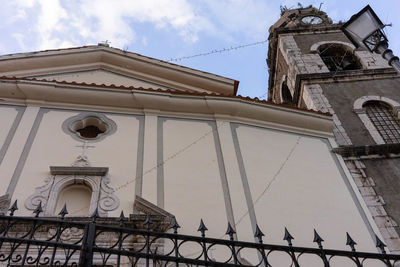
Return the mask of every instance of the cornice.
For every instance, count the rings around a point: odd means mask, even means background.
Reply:
[[[203,94],[194,94],[156,90],[148,90],[137,88],[111,88],[93,85],[79,85],[41,82],[23,80],[1,80],[0,98],[5,100],[1,103],[17,103],[22,104],[28,102],[40,103],[42,107],[71,108],[76,105],[87,109],[114,110],[122,110],[143,113],[147,110],[157,110],[162,114],[188,114],[211,117],[216,116],[229,116],[238,121],[271,125],[275,128],[281,128],[285,130],[326,137],[332,137],[332,118],[328,114],[275,104],[265,101],[237,96],[226,96]]]
[[[293,101],[299,105],[301,93],[302,88],[305,83],[309,84],[320,83],[353,82],[367,80],[383,79],[388,78],[400,78],[399,74],[392,68],[380,68],[378,69],[368,69],[350,70],[331,72],[321,73],[303,74],[299,74],[296,76],[294,96]]]
[[[154,80],[158,83],[163,84],[181,89],[210,91],[225,95],[235,95],[237,91],[239,82],[236,80],[174,64],[148,57],[114,48],[101,46],[90,46],[78,48],[52,50],[37,52],[0,56],[0,75],[5,76],[27,77],[31,76],[47,74],[55,74],[75,70],[90,70],[102,64],[102,68],[111,68],[129,75],[137,75],[141,78]]]

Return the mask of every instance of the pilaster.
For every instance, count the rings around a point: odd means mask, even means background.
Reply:
[[[143,176],[138,178],[136,182],[136,195],[140,196],[144,198],[154,204],[158,203],[157,202],[157,165],[158,167],[157,158],[158,149],[157,146],[158,138],[163,138],[158,135],[159,127],[158,116],[156,111],[145,111],[144,132],[143,172]]]

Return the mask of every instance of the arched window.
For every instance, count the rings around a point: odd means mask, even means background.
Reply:
[[[281,94],[282,104],[286,104],[291,105],[293,102],[292,95],[287,85],[286,86],[286,82],[284,82],[282,83]]]
[[[355,100],[353,108],[354,112],[356,112],[373,139],[377,144],[394,143],[400,143],[400,123],[399,119],[400,115],[400,103],[386,97],[374,95],[366,95]]]
[[[350,49],[340,44],[331,43],[327,43],[322,45],[318,47],[318,52],[321,58],[327,67],[330,71],[353,70],[362,68],[359,61]]]
[[[73,212],[73,216],[89,216],[90,205],[91,203],[92,192],[91,188],[82,184],[77,185],[71,185],[66,187],[59,193],[56,207],[55,212],[59,212],[66,203],[69,212]]]
[[[386,143],[400,143],[400,122],[398,118],[394,114],[391,107],[387,104],[383,102],[379,101],[367,101],[363,106],[368,117],[385,142]]]

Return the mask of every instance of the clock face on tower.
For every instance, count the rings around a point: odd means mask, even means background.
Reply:
[[[306,16],[301,19],[301,20],[302,23],[307,24],[320,24],[324,21],[319,17],[317,16]]]

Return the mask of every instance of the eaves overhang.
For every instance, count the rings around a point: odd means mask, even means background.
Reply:
[[[132,112],[144,112],[148,110],[154,110],[160,113],[195,114],[199,116],[224,117],[240,121],[253,121],[283,129],[327,137],[332,137],[333,122],[330,114],[281,105],[255,98],[236,96],[223,96],[215,94],[174,92],[143,88],[113,87],[102,85],[91,85],[27,80],[2,77],[0,81],[0,103],[11,103],[25,105],[36,105],[45,107],[64,108],[84,107],[88,109],[98,110],[121,111],[132,110]]]

